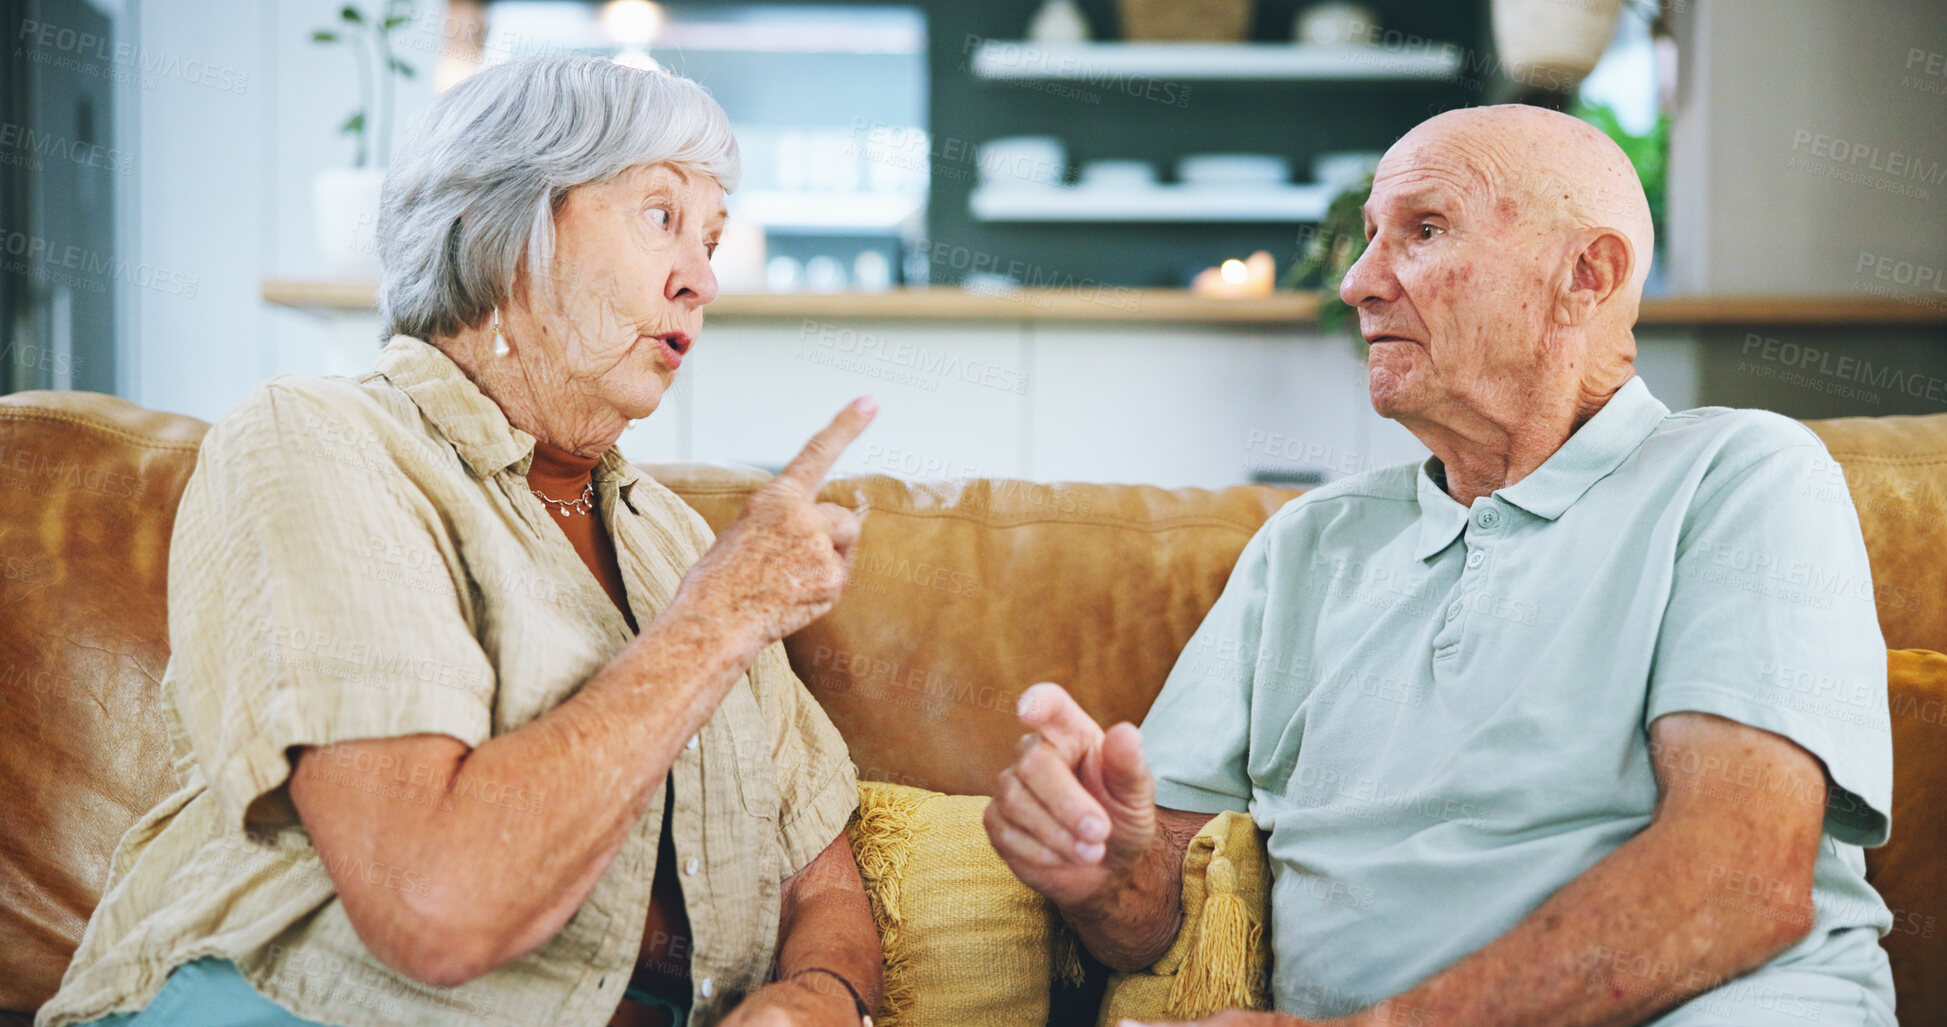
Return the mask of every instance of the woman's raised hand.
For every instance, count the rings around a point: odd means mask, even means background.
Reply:
[[[754,491],[740,515],[720,533],[714,546],[687,574],[682,588],[717,617],[727,617],[755,631],[760,646],[777,641],[825,613],[836,602],[847,579],[860,526],[860,516],[836,504],[815,502],[819,487],[845,448],[861,434],[877,412],[877,401],[864,396],[842,409],[829,426],[816,434],[778,476]]]

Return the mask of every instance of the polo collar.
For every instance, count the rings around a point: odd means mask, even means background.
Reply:
[[[1495,491],[1492,495],[1537,517],[1555,521],[1599,481],[1622,465],[1671,412],[1649,392],[1641,377],[1633,377],[1536,470],[1513,485]],[[1448,495],[1435,476],[1445,477],[1436,457],[1423,462],[1417,475],[1418,497],[1421,509],[1421,532],[1415,555],[1422,561],[1445,549],[1465,527],[1469,511]]]
[[[1449,495],[1443,487],[1444,470],[1437,457],[1428,457],[1419,467],[1416,476],[1417,496],[1421,512],[1419,536],[1414,556],[1423,562],[1446,548],[1460,535],[1467,522],[1468,510]]]
[[[374,369],[409,397],[479,479],[488,479],[510,468],[524,475],[533,455],[534,436],[512,425],[498,405],[486,396],[445,353],[422,339],[396,334],[379,356]],[[614,480],[623,499],[635,508],[629,494],[642,475],[611,445],[592,472],[596,483]]]

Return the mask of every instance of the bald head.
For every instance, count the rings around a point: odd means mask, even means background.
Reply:
[[[1634,167],[1619,146],[1593,125],[1561,112],[1524,104],[1456,109],[1434,116],[1409,131],[1386,154],[1377,172],[1413,167],[1428,160],[1458,160],[1497,201],[1506,201],[1517,220],[1549,230],[1612,228],[1629,240],[1634,258],[1630,286],[1638,295],[1650,268],[1654,231],[1647,199]]]
[[[1531,106],[1500,106],[1453,111],[1430,119],[1403,136],[1382,158],[1363,212],[1369,247],[1341,281],[1340,296],[1359,310],[1361,332],[1371,345],[1367,373],[1375,409],[1408,425],[1439,454],[1438,439],[1557,439],[1601,406],[1634,372],[1634,326],[1654,241],[1647,200],[1627,156],[1599,130],[1567,115]]]

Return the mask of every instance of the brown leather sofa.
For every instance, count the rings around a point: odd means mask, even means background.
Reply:
[[[788,640],[793,663],[848,740],[862,776],[956,793],[984,793],[1015,747],[1014,698],[1027,683],[1064,682],[1098,718],[1140,720],[1248,538],[1294,492],[1246,485],[1217,491],[1108,485],[1043,485],[1003,480],[931,485],[875,476],[830,482],[825,499],[870,506],[853,581],[837,610]],[[52,994],[98,899],[118,836],[171,787],[169,750],[158,708],[158,685],[166,661],[165,568],[174,512],[206,424],[94,394],[39,392],[0,397],[0,809],[0,1010],[33,1011]],[[1844,467],[1870,550],[1888,646],[1947,650],[1947,415],[1826,421],[1812,424]],[[1947,1023],[1947,931],[1933,919],[1947,913],[1947,812],[1936,808],[1947,721],[1938,703],[1901,712],[1930,726],[1899,735],[1893,843],[1867,854],[1875,885],[1912,928],[1888,936],[1906,1024]],[[649,470],[721,526],[764,475],[696,465],[653,465]]]

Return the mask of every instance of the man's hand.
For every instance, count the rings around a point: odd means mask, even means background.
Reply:
[[[827,612],[838,598],[849,574],[853,547],[860,533],[860,516],[836,504],[815,502],[819,487],[843,451],[870,424],[878,405],[868,396],[850,403],[776,477],[753,493],[738,517],[724,529],[711,549],[686,575],[678,598],[701,604],[713,618],[727,618],[747,626],[759,648],[777,641]]]
[[[1153,779],[1143,759],[1139,731],[1125,722],[1104,732],[1058,684],[1041,683],[1024,692],[1019,703],[1019,718],[1026,729],[1016,763],[1002,773],[983,820],[995,849],[1022,881],[1066,911],[1083,909],[1093,902],[1112,899],[1133,874],[1134,866],[1156,839],[1157,823]]]
[[[767,984],[753,993],[731,1011],[720,1023],[724,1027],[860,1027],[860,1018],[850,994],[822,974],[806,974]]]

